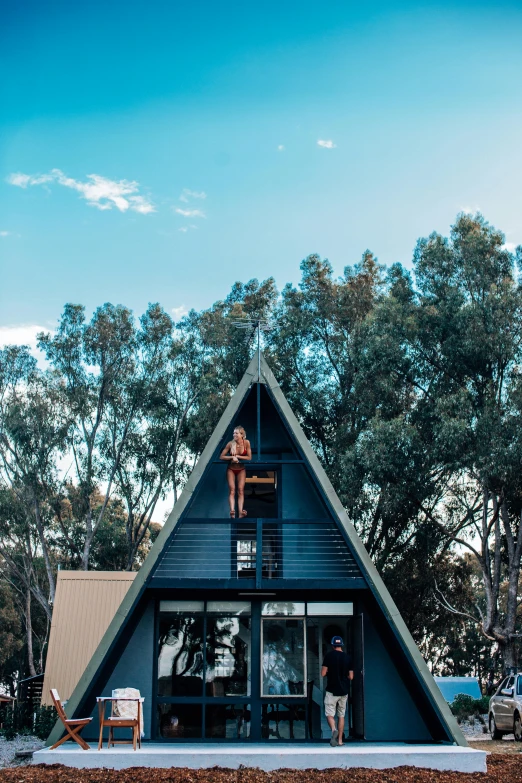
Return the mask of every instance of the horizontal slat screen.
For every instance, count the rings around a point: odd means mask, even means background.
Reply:
[[[361,573],[338,528],[332,523],[283,524],[266,524],[263,529],[263,578],[306,579],[332,579],[360,577]]]
[[[163,555],[151,581],[170,579],[256,579],[256,520],[221,522],[202,520],[184,520],[178,527],[172,540]],[[262,527],[262,579],[332,579],[360,577],[361,573],[337,526],[332,522],[321,521],[289,523],[264,520]]]
[[[168,548],[162,558],[153,578],[191,578],[206,579],[255,578],[255,557],[256,527],[255,522],[243,523],[239,522],[215,523],[204,521],[186,521],[181,524]]]

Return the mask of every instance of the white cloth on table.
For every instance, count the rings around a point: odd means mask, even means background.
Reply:
[[[125,719],[133,719],[137,718],[138,712],[138,703],[135,701],[119,701],[113,702],[113,711],[111,715]],[[119,688],[112,690],[112,697],[123,699],[140,699],[140,690],[133,688]],[[140,736],[144,738],[144,727],[143,704],[142,702],[140,713]]]

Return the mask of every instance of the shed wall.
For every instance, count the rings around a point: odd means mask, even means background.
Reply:
[[[42,705],[52,705],[49,690],[56,687],[62,700],[68,700],[75,688],[136,575],[136,572],[97,572],[59,571],[56,592],[42,695]]]

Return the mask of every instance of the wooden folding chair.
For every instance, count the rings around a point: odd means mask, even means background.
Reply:
[[[80,732],[92,719],[92,717],[80,719],[67,719],[58,693],[56,689],[51,689],[50,694],[59,717],[63,724],[67,734],[63,737],[50,748],[52,750],[58,747],[70,738],[78,743],[84,750],[90,750],[89,745],[79,736]]]

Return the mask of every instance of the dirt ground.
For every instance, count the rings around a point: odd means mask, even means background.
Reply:
[[[522,747],[522,743],[516,743],[513,738],[509,739],[504,739],[499,741],[495,740],[473,741],[468,740],[470,747],[496,754],[516,754],[514,753],[522,754]],[[522,755],[521,756],[521,764],[522,762]]]
[[[37,765],[0,770],[0,783],[522,783],[522,757],[508,751],[507,753],[494,753],[488,757],[488,772],[468,774],[403,767],[387,770],[352,769],[306,770],[302,771],[284,770],[268,773],[253,769],[234,770],[215,768],[206,770],[133,768],[119,771],[100,769],[77,770],[61,765]],[[493,742],[477,743],[473,746],[487,744],[493,751]]]

